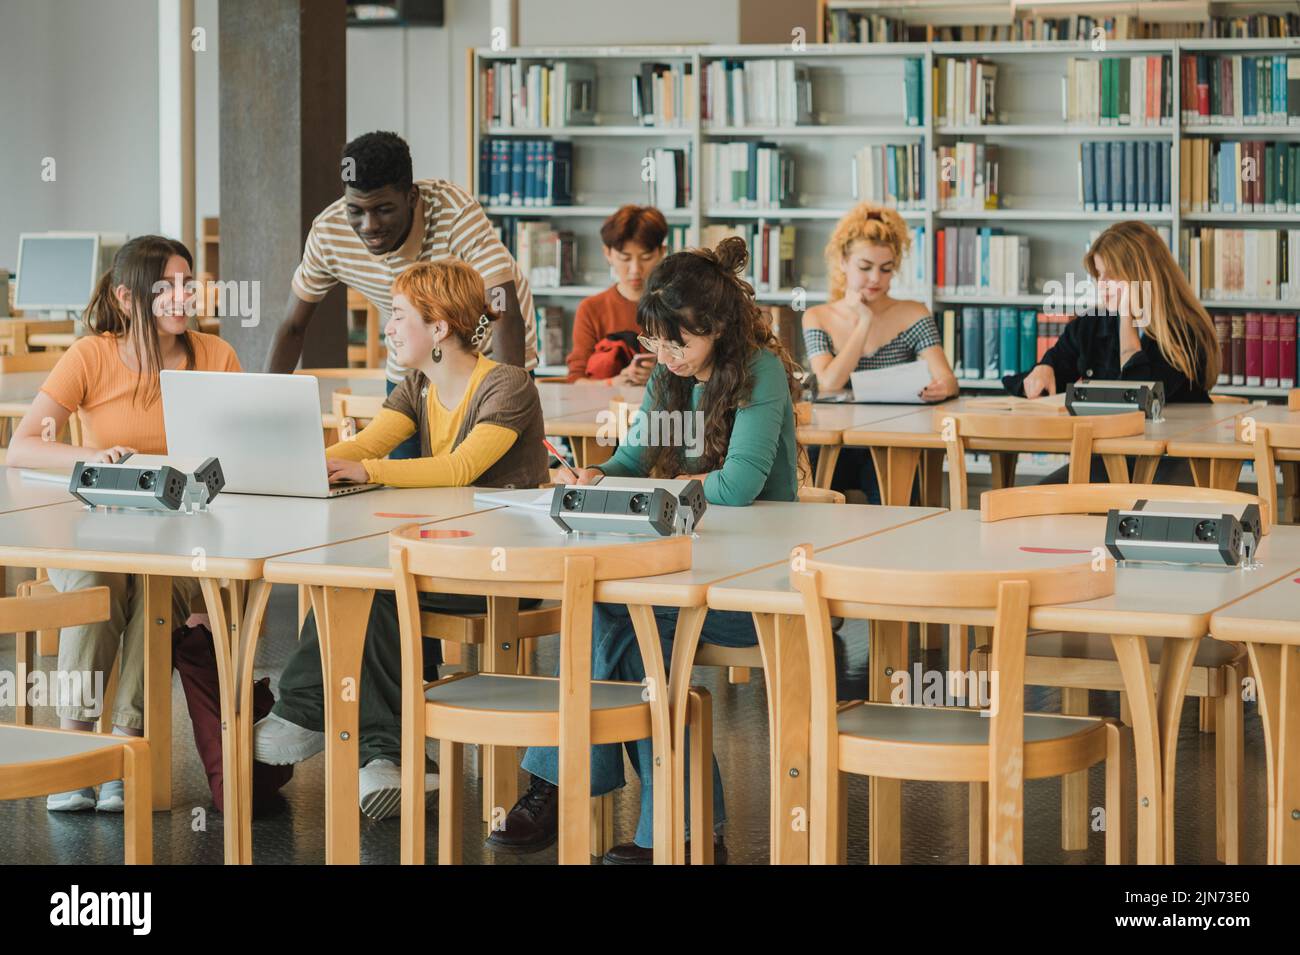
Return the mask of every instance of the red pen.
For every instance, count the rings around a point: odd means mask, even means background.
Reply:
[[[570,467],[565,459],[555,447],[545,437],[542,439],[544,445],[553,456],[555,456],[560,463],[569,473],[572,477],[575,484],[580,483],[580,480],[576,472]]]

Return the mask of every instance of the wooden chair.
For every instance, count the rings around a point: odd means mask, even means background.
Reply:
[[[1267,502],[1270,511],[1280,523],[1285,509],[1280,498],[1276,475],[1277,461],[1276,453],[1279,449],[1300,451],[1300,424],[1277,424],[1257,422],[1255,428],[1254,461],[1259,497]],[[1295,504],[1298,499],[1297,488],[1291,485],[1287,490],[1292,503],[1289,519],[1293,523],[1300,519],[1300,513],[1296,513]],[[1290,465],[1287,480],[1291,483],[1291,477],[1300,470],[1293,462],[1283,462]]]
[[[1137,411],[1120,414],[1077,417],[1064,414],[1045,414],[936,412],[935,421],[945,443],[949,470],[950,508],[965,509],[968,501],[967,476],[965,457],[967,442],[972,439],[1055,442],[1068,441],[1070,462],[1069,483],[1074,484],[1089,483],[1093,440],[1143,434],[1145,427],[1144,415]],[[1122,455],[1105,455],[1107,474],[1113,482],[1128,483],[1127,463]],[[1015,454],[1004,454],[1010,473],[994,474],[995,487],[1008,487],[1014,484]]]
[[[338,379],[363,379],[386,380],[386,373],[384,368],[306,368],[296,369],[293,374],[310,375],[317,378]]]
[[[123,778],[125,791],[124,830],[125,863],[146,865],[152,862],[152,800],[149,747],[145,739],[31,727],[25,681],[19,687],[19,726],[0,726],[0,800],[28,798]],[[0,632],[17,632],[21,646],[25,634],[45,626],[71,626],[105,620],[109,614],[108,588],[99,587],[52,596],[0,598]]]
[[[1245,646],[1209,639],[1200,641],[1186,694],[1206,701],[1213,709],[1216,732],[1216,858],[1231,865],[1239,862],[1243,807],[1244,735],[1240,680],[1249,672]],[[1128,723],[1123,677],[1108,634],[1037,631],[1029,635],[1024,681],[1028,685],[1060,687],[1063,714],[1087,715],[1090,689],[1121,692],[1121,721]],[[1104,513],[1113,508],[1130,508],[1139,500],[1155,497],[1229,505],[1260,502],[1259,498],[1239,492],[1189,487],[1163,488],[1147,485],[1088,485],[1080,486],[1043,486],[985,492],[980,501],[985,520],[1046,514]],[[1086,848],[1088,828],[1087,775],[1080,774],[1062,778],[1062,848],[1068,850]],[[1157,673],[1164,640],[1149,638],[1147,642],[1153,669]],[[975,670],[987,664],[987,648],[978,648],[970,664]],[[1272,512],[1266,501],[1261,506],[1266,533]]]
[[[965,509],[969,502],[965,454],[968,439],[1003,439],[1021,441],[1069,441],[1069,484],[1086,484],[1090,481],[1092,445],[1096,438],[1143,434],[1146,421],[1141,412],[1079,417],[1066,414],[1020,413],[935,413],[935,420],[945,442],[949,474],[950,509]],[[965,627],[952,624],[949,629],[949,668],[957,672],[967,670],[968,642]],[[995,486],[1009,487],[1014,485],[1015,454],[1007,454],[1001,462],[1010,471],[994,475]],[[1127,481],[1127,464],[1122,457],[1107,455],[1106,462],[1108,472]],[[999,461],[995,456],[993,468],[998,469]]]
[[[389,534],[402,644],[403,700],[403,747],[402,862],[422,863],[425,848],[423,785],[425,738],[437,738],[440,745],[439,863],[458,863],[461,857],[464,744],[560,747],[559,861],[563,864],[589,864],[592,850],[589,808],[591,745],[652,738],[655,755],[655,862],[684,858],[684,845],[673,845],[673,812],[681,812],[682,795],[673,791],[670,712],[667,692],[644,692],[647,686],[668,688],[652,607],[631,607],[648,678],[646,685],[590,680],[593,595],[598,582],[681,571],[691,565],[691,538],[673,537],[643,542],[521,549],[466,546],[421,539],[419,525],[408,525]],[[462,673],[425,685],[422,680],[422,626],[416,578],[428,578],[428,585],[455,592],[473,581],[472,591],[561,599],[561,664],[558,678],[502,674]],[[692,717],[693,832],[712,834],[710,704],[707,692],[692,688],[689,705]],[[698,839],[694,862],[711,862],[711,838]]]
[[[1250,404],[1249,400],[1245,397],[1222,394],[1211,393],[1210,398],[1212,403],[1221,404]]]
[[[29,352],[11,355],[0,355],[0,373],[18,373],[44,371],[51,370],[62,356],[62,352],[52,351],[42,351],[40,352]]]
[[[1288,410],[1293,411],[1300,411],[1300,388],[1289,390],[1288,397]]]
[[[694,660],[694,666],[726,667],[728,671],[728,682],[734,685],[749,684],[751,677],[751,670],[764,668],[760,647],[727,647],[700,641]],[[805,503],[845,504],[847,499],[842,492],[810,486],[801,486],[797,490],[798,502]]]
[[[791,583],[802,595],[809,655],[811,702],[809,807],[810,859],[816,865],[846,860],[846,802],[842,772],[881,778],[971,783],[982,796],[978,823],[972,803],[972,857],[977,844],[987,846],[987,861],[999,864],[1022,864],[1024,780],[1082,771],[1103,760],[1106,767],[1106,862],[1122,863],[1125,729],[1115,720],[1023,712],[1023,671],[1029,607],[1113,593],[1114,565],[1096,573],[1088,560],[1044,572],[1013,571],[927,572],[865,569],[811,559],[811,548],[805,548],[804,569],[791,569]],[[838,600],[873,604],[877,619],[906,621],[929,615],[993,618],[990,710],[857,701],[837,705],[833,638],[829,606]]]

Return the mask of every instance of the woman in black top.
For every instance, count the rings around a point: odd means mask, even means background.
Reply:
[[[1098,301],[1108,314],[1080,316],[1068,323],[1062,336],[1023,380],[1007,380],[1010,391],[1031,398],[1063,391],[1069,383],[1084,379],[1161,380],[1167,402],[1209,402],[1209,392],[1218,375],[1218,351],[1213,324],[1159,234],[1144,222],[1128,221],[1113,224],[1094,241],[1083,263],[1098,286]]]
[[[1162,381],[1167,402],[1209,403],[1209,392],[1218,375],[1218,351],[1213,324],[1160,235],[1145,222],[1127,221],[1114,224],[1094,241],[1083,263],[1096,283],[1099,303],[1107,314],[1079,316],[1069,322],[1059,340],[1027,375],[1004,380],[1010,392],[1031,398],[1063,392],[1069,383],[1082,379]],[[1190,484],[1190,470],[1184,460],[1163,458],[1156,472],[1156,482]],[[1093,458],[1092,481],[1107,480],[1099,458]],[[1047,483],[1061,483],[1068,468],[1049,477]]]

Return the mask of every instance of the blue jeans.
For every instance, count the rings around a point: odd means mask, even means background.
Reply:
[[[592,679],[641,683],[645,677],[645,670],[628,610],[624,605],[597,603],[593,619]],[[653,768],[651,739],[624,743],[642,787],[640,816],[634,840],[637,847],[653,847]],[[711,610],[707,613],[701,635],[702,641],[728,647],[754,646],[758,642],[750,613]],[[592,746],[591,795],[602,795],[624,785],[623,760],[617,743]],[[554,747],[529,747],[522,762],[524,770],[553,783],[558,783],[558,749]],[[678,615],[677,608],[653,608],[667,668]],[[713,791],[715,824],[720,827],[725,820],[722,783],[718,763],[713,759]],[[686,811],[689,820],[689,765],[687,761]]]
[[[389,454],[389,459],[408,459],[419,458],[421,454],[420,436],[417,432],[394,448]],[[397,386],[393,381],[386,381],[386,393],[390,396]]]

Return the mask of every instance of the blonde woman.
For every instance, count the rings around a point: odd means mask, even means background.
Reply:
[[[1083,264],[1097,284],[1102,314],[1082,315],[1070,321],[1061,337],[1024,379],[1022,393],[1029,398],[1062,392],[1069,383],[1084,379],[1158,380],[1164,384],[1166,402],[1207,402],[1218,373],[1218,351],[1212,319],[1197,299],[1166,243],[1152,227],[1140,221],[1123,221],[1110,226],[1091,245]]]
[[[918,395],[923,401],[938,402],[958,394],[958,383],[943,351],[941,334],[923,303],[892,298],[890,292],[893,279],[912,243],[909,231],[898,211],[862,202],[839,221],[825,249],[830,286],[828,302],[806,311],[802,325],[808,363],[822,392],[844,389],[854,371],[877,369],[920,360],[926,363],[931,380]],[[871,504],[879,501],[877,478],[867,450],[846,448],[841,452],[831,486],[838,490],[861,489]]]
[[[843,217],[837,225],[825,249],[830,285],[829,302],[810,309],[803,317],[803,333],[809,364],[823,392],[845,388],[853,371],[881,368],[917,360],[926,361],[932,380],[919,394],[924,401],[939,401],[957,394],[958,382],[945,357],[938,328],[923,303],[890,297],[893,278],[910,248],[911,237],[903,218],[894,210],[863,202]]]

